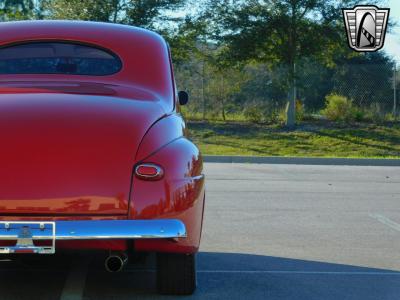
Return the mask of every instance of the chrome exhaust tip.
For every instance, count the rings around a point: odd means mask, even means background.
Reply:
[[[126,253],[111,253],[105,260],[105,268],[108,272],[112,273],[119,272],[123,269],[126,264],[128,260],[128,255],[127,257]]]

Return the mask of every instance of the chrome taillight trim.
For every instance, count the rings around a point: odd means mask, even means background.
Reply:
[[[164,172],[162,168],[162,167],[156,164],[150,163],[139,163],[135,168],[135,174],[138,178],[145,179],[154,180],[163,178]],[[138,170],[138,169],[143,166],[144,167],[148,167],[156,169],[157,173],[154,175],[148,175],[139,173]]]

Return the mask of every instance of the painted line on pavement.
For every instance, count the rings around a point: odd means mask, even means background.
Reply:
[[[399,224],[384,216],[379,214],[369,214],[370,217],[391,228],[395,230],[400,232],[400,224]]]
[[[377,272],[369,271],[371,272],[365,271],[366,272],[358,271],[293,271],[287,270],[289,271],[271,270],[199,270],[198,273],[231,273],[236,274],[234,273],[245,274],[292,274],[297,275],[295,274],[308,275],[356,275],[379,276],[383,275],[400,276],[400,272]]]
[[[229,273],[236,274],[289,274],[314,275],[353,275],[358,276],[362,275],[373,276],[400,276],[400,272],[395,271],[389,272],[391,271],[311,271],[281,270],[197,270],[197,273],[222,273],[231,274]],[[150,273],[154,273],[157,271],[153,269],[138,269],[134,270],[128,270],[123,272],[130,273],[142,273],[140,272],[146,273],[146,272]]]
[[[203,155],[204,162],[209,163],[244,163],[267,164],[285,164],[308,165],[329,165],[352,166],[377,166],[400,167],[400,159],[380,159],[358,158],[340,158],[306,157],[290,157],[268,156],[234,156],[212,155]]]

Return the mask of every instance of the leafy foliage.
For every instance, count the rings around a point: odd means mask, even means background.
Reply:
[[[351,122],[356,120],[359,112],[350,99],[347,98],[347,97],[336,94],[331,94],[326,97],[326,108],[322,110],[322,113],[327,119],[332,121]]]
[[[48,11],[48,17],[56,19],[72,19],[120,23],[150,28],[155,28],[157,21],[168,19],[162,14],[165,10],[177,8],[183,5],[184,0],[149,0],[147,1],[135,0],[51,0],[44,0],[45,7]]]
[[[332,56],[327,54],[332,54],[344,38],[344,33],[342,27],[341,7],[351,6],[354,1],[321,0],[302,0],[260,1],[256,0],[246,1],[213,0],[209,2],[209,6],[214,13],[215,24],[219,24],[214,31],[218,41],[229,45],[225,54],[225,58],[231,61],[236,60],[242,61],[251,60],[263,61],[272,64],[280,63],[291,66],[301,57],[317,57],[323,60],[329,60]]]
[[[368,53],[350,58],[344,59],[343,58],[338,62],[337,67],[332,79],[335,92],[348,97],[352,99],[356,105],[365,107],[374,103],[381,102],[377,99],[391,99],[393,93],[392,88],[394,82],[390,79],[393,75],[393,62],[381,52],[375,53]],[[392,104],[387,101],[380,103],[386,108]]]
[[[36,12],[35,9],[35,4],[33,0],[4,0],[0,2],[0,21],[18,20],[22,20],[34,17]]]
[[[246,104],[245,109],[244,107],[243,113],[246,119],[247,120],[253,123],[259,124],[264,123],[275,123],[278,119],[279,115],[279,111],[274,107],[271,107],[268,103],[258,102],[254,102],[252,103]]]

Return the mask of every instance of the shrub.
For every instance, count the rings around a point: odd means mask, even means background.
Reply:
[[[296,118],[296,122],[299,123],[304,120],[306,116],[304,104],[300,100],[296,100],[295,105],[296,115],[295,113]],[[278,111],[277,110],[277,115],[276,120],[278,123],[285,124],[287,120],[287,115],[288,111],[289,103],[286,103],[286,107]]]
[[[287,117],[287,108],[282,108],[278,113],[278,117],[277,119],[279,124],[284,125],[286,123]]]
[[[365,120],[365,112],[357,107],[353,107],[353,109],[351,113],[352,115],[350,119],[350,121],[355,121],[360,122]]]
[[[379,104],[375,103],[364,109],[364,120],[367,121],[376,123],[380,123],[386,120],[387,120],[387,116],[381,108]]]
[[[353,105],[352,101],[346,97],[336,94],[330,94],[325,97],[326,103],[326,107],[321,111],[322,115],[326,117],[329,120],[334,121],[347,122],[351,122],[363,118],[363,113]]]
[[[244,109],[243,113],[246,119],[247,120],[254,123],[262,123],[263,119],[263,106],[257,103],[253,103],[248,105],[244,108]]]
[[[201,135],[202,138],[208,138],[213,136],[216,134],[211,130],[205,130]]]
[[[296,121],[299,122],[303,121],[304,120],[305,112],[303,103],[299,100],[296,100]]]
[[[243,109],[243,114],[246,120],[255,123],[273,123],[277,121],[279,112],[278,112],[276,107],[269,102],[254,102],[245,106],[244,111]]]

